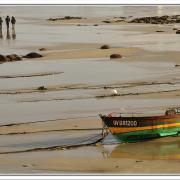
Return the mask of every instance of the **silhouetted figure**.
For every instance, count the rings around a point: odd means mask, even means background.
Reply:
[[[10,17],[8,15],[5,19],[7,28],[7,31],[9,29]]]
[[[3,38],[2,31],[2,27],[3,21],[1,17],[0,18],[0,38],[2,39]]]
[[[16,39],[16,34],[15,29],[16,28],[12,27],[12,39]]]
[[[6,39],[11,39],[10,33],[8,28],[7,31]]]
[[[14,16],[13,15],[11,19],[12,29],[16,28],[15,27],[16,20]]]

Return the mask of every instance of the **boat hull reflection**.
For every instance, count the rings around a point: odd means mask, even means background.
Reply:
[[[113,149],[111,153],[109,153],[109,157],[112,158],[121,158],[140,159],[148,160],[167,159],[180,159],[180,137],[172,138],[174,137],[169,137],[165,138],[162,138],[157,140],[145,142],[135,143],[126,143],[120,144]]]

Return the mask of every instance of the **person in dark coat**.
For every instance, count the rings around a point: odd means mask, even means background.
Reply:
[[[11,21],[12,27],[14,30],[15,26],[16,20],[14,16],[12,16]]]
[[[5,18],[7,29],[9,29],[10,17],[8,16]]]

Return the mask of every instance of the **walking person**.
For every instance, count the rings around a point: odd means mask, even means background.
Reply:
[[[15,26],[16,20],[14,16],[13,15],[11,19],[12,29],[15,29]]]
[[[5,19],[7,28],[8,31],[9,29],[10,17],[8,15]]]
[[[7,28],[7,32],[6,39],[11,39],[10,33],[9,30],[10,17],[8,15],[5,19],[6,24]]]

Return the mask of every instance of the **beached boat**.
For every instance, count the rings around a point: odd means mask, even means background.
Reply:
[[[164,114],[160,115],[141,115],[133,113],[134,114],[129,115],[121,113],[111,113],[107,115],[100,115],[101,118],[105,126],[119,142],[133,142],[155,138],[163,137],[168,136],[177,136],[180,132],[180,107],[176,107],[178,108],[170,108],[166,110]]]

